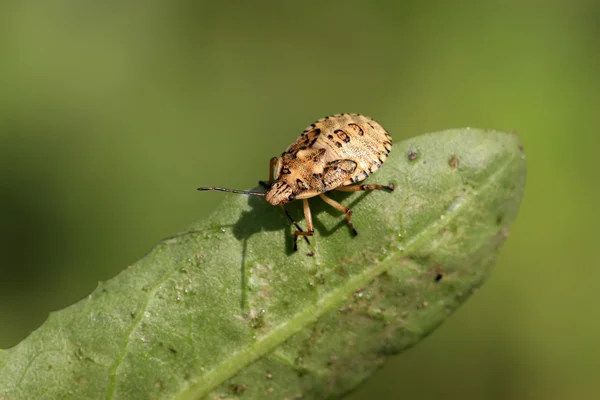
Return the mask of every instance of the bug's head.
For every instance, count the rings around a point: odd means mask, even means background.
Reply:
[[[271,204],[275,206],[285,204],[294,200],[295,198],[294,189],[290,185],[283,181],[278,181],[272,185],[269,191],[266,195],[266,200]]]

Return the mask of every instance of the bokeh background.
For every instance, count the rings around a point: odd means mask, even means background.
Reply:
[[[430,338],[391,361],[353,394],[351,400],[452,398],[473,399],[600,399],[600,265],[599,168],[600,137],[600,2],[591,0],[422,1],[126,1],[33,0],[0,2],[0,348],[12,347],[43,322],[50,312],[75,302],[147,252],[157,242],[209,214],[224,195],[194,191],[199,184],[246,188],[267,177],[269,157],[279,154],[312,120],[337,112],[361,112],[376,118],[393,134],[395,140],[441,129],[469,126],[517,131],[523,138],[528,159],[528,182],[521,212],[489,282]]]

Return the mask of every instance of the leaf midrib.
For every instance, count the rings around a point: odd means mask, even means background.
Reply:
[[[235,375],[248,365],[271,351],[286,340],[343,302],[358,288],[365,286],[373,279],[390,269],[392,264],[387,262],[393,257],[389,251],[386,257],[380,261],[375,267],[369,268],[347,280],[345,284],[315,304],[305,309],[287,322],[279,325],[268,334],[247,349],[236,353],[203,376],[198,380],[178,394],[175,398],[181,400],[201,398],[227,380]],[[410,254],[414,248],[422,241],[436,234],[439,230],[453,221],[462,210],[496,181],[495,177],[502,174],[515,158],[514,154],[499,168],[487,178],[478,191],[471,191],[460,208],[444,219],[435,220],[405,244],[405,255]]]

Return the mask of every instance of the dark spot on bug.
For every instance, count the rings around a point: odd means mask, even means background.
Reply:
[[[415,161],[418,157],[418,153],[414,151],[409,151],[407,155],[409,161]]]
[[[338,148],[342,148],[343,147],[342,143],[338,142],[336,142],[336,144]]]
[[[367,122],[367,124],[372,128],[370,129],[375,129],[375,128],[371,123]]]
[[[333,140],[334,139],[333,135],[329,134],[327,137],[329,138],[327,139]]]
[[[449,166],[452,168],[457,168],[459,163],[458,160],[459,159],[455,156],[452,156],[449,161]]]
[[[364,136],[364,132],[362,128],[359,125],[354,123],[351,123],[347,125],[350,127],[354,127],[356,129],[359,136]]]
[[[315,137],[308,145],[308,147],[312,147],[318,139],[318,137]]]
[[[367,190],[368,186],[365,184],[364,184],[360,186],[361,190]]]
[[[304,190],[308,189],[307,185],[300,179],[296,179],[297,186],[300,190]]]
[[[369,176],[366,171],[363,170],[362,172],[365,178],[367,178]]]
[[[369,174],[373,174],[373,172],[371,168],[369,166],[368,170]]]
[[[320,135],[321,131],[321,130],[322,129],[318,128],[314,130],[314,132],[316,135]]]
[[[350,138],[348,134],[344,131],[340,129],[338,129],[334,131],[334,134],[336,134],[340,140],[341,140],[346,143],[348,143],[350,142]]]
[[[320,173],[316,174],[318,173],[313,173],[313,178],[318,180],[322,179],[322,174]]]

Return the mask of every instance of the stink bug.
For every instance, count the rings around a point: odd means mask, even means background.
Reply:
[[[197,190],[214,190],[251,195],[264,196],[269,203],[275,206],[280,206],[297,229],[294,233],[294,250],[297,250],[297,239],[300,235],[309,243],[307,236],[313,236],[314,230],[308,198],[319,196],[328,204],[346,214],[345,220],[354,234],[358,234],[351,220],[352,211],[343,205],[328,197],[324,193],[333,190],[343,191],[394,190],[394,185],[364,184],[350,186],[363,180],[380,168],[387,158],[392,148],[392,138],[384,128],[371,118],[357,114],[336,114],[321,119],[307,127],[298,139],[283,152],[279,158],[275,157],[270,160],[268,183],[258,182],[269,191],[265,192],[245,191],[215,187],[201,187]],[[285,203],[302,199],[307,230],[305,231],[296,223],[284,207]]]

